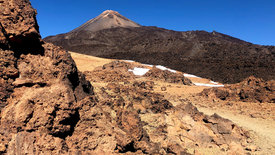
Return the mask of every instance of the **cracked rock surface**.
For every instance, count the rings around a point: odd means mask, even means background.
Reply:
[[[261,103],[266,102],[271,103],[275,103],[275,80],[266,81],[262,79],[251,76],[240,83],[229,85],[223,88],[213,88],[205,89],[200,95],[213,99],[218,99],[228,101],[234,101],[253,102],[259,102]]]

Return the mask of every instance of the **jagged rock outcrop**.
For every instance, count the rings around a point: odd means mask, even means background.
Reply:
[[[19,73],[16,67],[16,60],[17,60],[14,56],[14,52],[10,51],[4,51],[0,49],[0,88],[0,112],[3,106],[5,106],[7,99],[12,92],[12,91],[14,87],[12,84],[12,83],[17,76],[18,78]]]
[[[19,0],[3,0],[1,1],[0,2],[0,20],[1,18],[0,25],[0,47],[9,47],[13,49],[14,50],[19,50],[22,52],[28,50],[39,50],[35,52],[41,52],[42,49],[39,43],[41,40],[40,34],[39,33],[39,29],[36,18],[36,10],[33,9],[29,1],[25,0],[17,1]]]
[[[170,83],[180,83],[186,85],[192,85],[192,84],[191,80],[183,76],[185,75],[178,73],[174,73],[170,71],[166,70],[162,70],[155,67],[152,68],[152,69],[145,74],[145,76],[150,78],[154,80],[159,80]]]
[[[47,43],[43,43],[40,36],[35,16],[36,12],[31,6],[29,1],[25,0],[5,0],[0,2],[1,8],[0,18],[1,26],[0,38],[1,40],[0,53],[1,65],[0,82],[0,94],[1,116],[0,135],[1,139],[0,143],[1,147],[0,153],[15,154],[27,153],[32,154],[46,152],[54,153],[51,147],[43,147],[47,143],[54,147],[63,146],[64,142],[64,138],[72,134],[74,127],[79,119],[79,114],[77,104],[79,102],[87,96],[94,94],[91,85],[77,69],[75,64],[69,53],[53,45]],[[55,142],[61,145],[54,145]],[[26,147],[31,149],[25,149]]]
[[[97,67],[94,71],[85,71],[84,73],[89,81],[96,82],[100,81],[103,82],[125,82],[131,80],[132,80],[136,77],[135,76],[132,72],[129,72],[129,68],[130,69],[134,67],[130,64],[122,61],[113,61],[113,62],[106,64],[101,67]]]
[[[109,83],[106,87],[102,87],[96,94],[99,102],[93,107],[95,108],[102,107],[96,110],[91,110],[87,105],[86,108],[87,108],[85,116],[91,116],[92,114],[98,118],[110,119],[110,122],[115,122],[121,131],[116,131],[108,129],[109,137],[110,138],[115,135],[118,136],[115,147],[112,141],[107,142],[117,151],[121,153],[125,152],[157,154],[165,154],[174,153],[178,154],[195,150],[201,148],[215,149],[219,150],[222,149],[227,152],[234,152],[236,148],[242,153],[244,153],[243,147],[247,145],[246,139],[250,136],[248,133],[230,121],[222,118],[216,114],[212,116],[207,116],[200,112],[190,103],[183,103],[175,107],[161,95],[153,92],[149,89],[143,87],[141,83],[139,88],[138,86],[138,82],[134,84],[130,83],[125,84],[113,83]],[[97,130],[89,130],[92,132],[91,137],[86,136],[91,145],[96,147],[90,150],[97,149],[96,143],[92,139],[98,139],[99,134]],[[95,122],[100,129],[105,131],[109,125],[106,125],[104,129],[97,119],[87,119],[87,121]],[[123,133],[127,138],[121,140],[119,135]],[[108,138],[108,134],[103,134],[101,137]],[[105,138],[104,142],[107,143]]]
[[[5,80],[11,82],[7,84],[10,88],[9,94],[4,95],[5,100],[1,100],[4,107],[1,112],[1,118],[0,137],[2,137],[2,143],[8,149],[2,152],[7,151],[8,154],[12,154],[11,150],[25,151],[19,146],[13,146],[17,149],[11,149],[12,143],[13,140],[21,142],[34,147],[43,146],[47,141],[40,141],[37,143],[32,144],[25,136],[35,137],[34,140],[41,134],[47,139],[49,139],[48,143],[52,143],[57,140],[64,144],[64,138],[72,134],[75,126],[79,120],[79,115],[77,103],[87,96],[93,94],[92,88],[89,82],[86,81],[82,74],[78,72],[73,60],[67,52],[48,44],[43,44],[45,51],[44,56],[30,54],[26,55],[22,54],[15,63],[17,64],[17,78]],[[51,151],[51,148],[46,148],[40,149],[36,148],[37,152]],[[59,147],[53,144],[54,147]]]
[[[220,88],[214,88],[206,89],[200,94],[203,96],[207,96],[205,97],[216,99],[237,101],[250,102],[261,102],[275,103],[275,81],[273,80],[269,81],[265,81],[262,79],[256,78],[252,76],[239,83],[225,86],[226,87]]]
[[[0,110],[4,106],[7,99],[12,92],[14,87],[12,83],[19,75],[17,68],[17,64],[18,54],[26,52],[26,48],[30,47],[29,45],[32,44],[31,48],[28,50],[37,50],[36,53],[41,52],[41,40],[35,16],[36,12],[31,6],[29,1],[9,0],[2,0],[0,3],[0,61]],[[18,49],[21,49],[21,52],[17,52]]]

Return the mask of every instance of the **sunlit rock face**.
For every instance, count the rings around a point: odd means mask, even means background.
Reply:
[[[15,49],[27,50],[26,47],[29,50],[36,48],[39,48],[40,36],[39,32],[39,28],[36,19],[36,10],[32,8],[29,1],[25,0],[4,0],[0,1],[0,20],[1,18],[0,25],[0,42],[1,46],[8,46]]]
[[[36,20],[36,12],[32,7],[28,0],[5,0],[0,2],[1,7],[0,18],[0,85],[0,108],[1,112],[0,139],[0,154],[5,153],[10,154],[27,153],[32,154],[44,152],[51,148],[38,149],[41,143],[44,147],[47,143],[56,147],[63,146],[64,138],[72,134],[74,127],[79,120],[78,103],[87,96],[93,94],[92,86],[77,69],[73,60],[68,52],[51,44],[45,43],[41,40],[38,27]],[[26,149],[17,143],[13,143],[14,140],[25,145],[33,150]],[[41,138],[35,144],[34,141],[37,137]],[[50,152],[54,153],[54,149]]]

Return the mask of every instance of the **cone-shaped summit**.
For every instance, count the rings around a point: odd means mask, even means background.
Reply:
[[[106,10],[98,16],[97,17],[90,20],[79,27],[73,30],[72,32],[83,31],[95,31],[117,27],[140,27],[140,25],[134,22],[123,16],[117,12],[112,10]]]

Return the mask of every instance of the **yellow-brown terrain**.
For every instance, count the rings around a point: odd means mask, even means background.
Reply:
[[[197,107],[202,112],[208,115],[211,115],[215,113],[225,118],[230,120],[239,126],[248,131],[251,136],[247,142],[250,142],[246,149],[251,151],[252,154],[271,154],[275,152],[275,103],[266,103],[246,102],[221,100],[217,98],[208,98],[199,94],[205,89],[211,88],[206,86],[186,85],[179,83],[170,83],[162,80],[152,79],[149,77],[139,76],[135,76],[135,78],[130,80],[131,83],[137,81],[141,82],[151,80],[155,83],[152,88],[153,92],[161,94],[175,106],[179,105],[182,101],[191,103]],[[87,74],[87,71],[92,71],[116,60],[112,59],[106,59],[70,52],[79,70]],[[92,84],[96,93],[99,92],[102,87],[106,87],[109,82],[93,81]],[[198,77],[188,77],[194,83],[200,83],[211,84],[211,80]],[[196,153],[200,154],[215,154],[221,150],[207,149],[203,149],[196,149]],[[137,62],[127,61],[121,60],[121,62],[125,62],[133,66],[148,68],[153,68],[147,65],[143,65]],[[182,74],[180,71],[176,73]],[[235,154],[239,154],[236,151]]]

